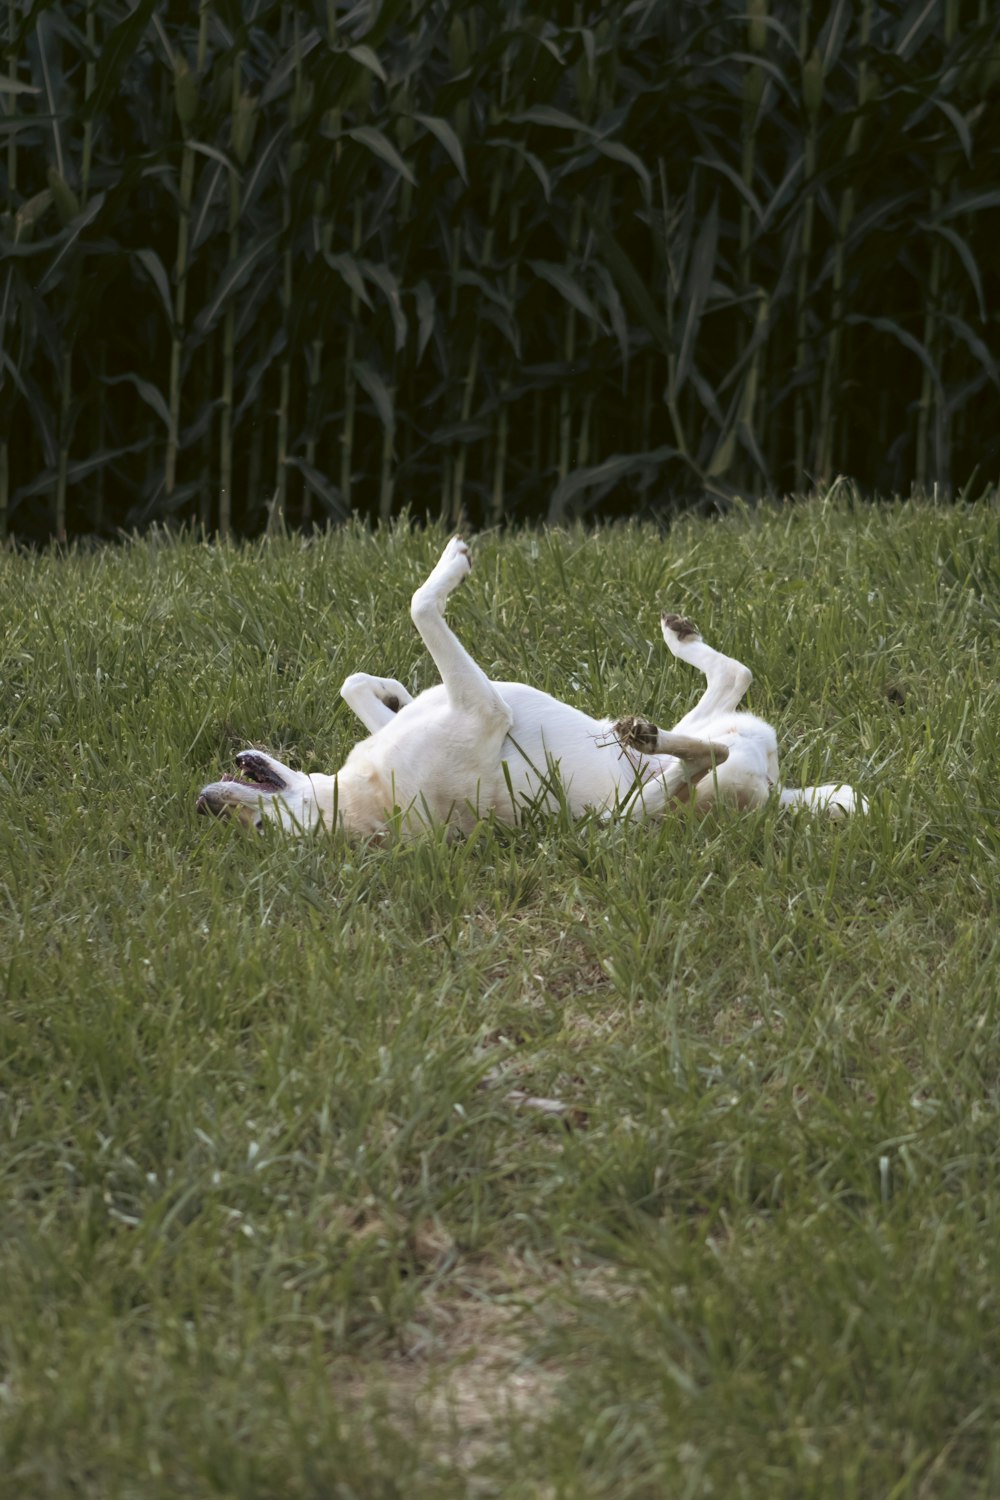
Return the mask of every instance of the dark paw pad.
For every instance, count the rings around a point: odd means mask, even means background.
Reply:
[[[700,637],[700,632],[697,626],[688,618],[672,613],[665,613],[660,617],[663,627],[672,631],[682,641]]]
[[[644,754],[651,754],[655,753],[659,737],[659,728],[650,721],[634,716],[626,716],[615,723],[612,731],[615,737],[623,747],[634,749]]]

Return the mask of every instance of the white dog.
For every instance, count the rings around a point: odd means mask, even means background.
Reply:
[[[335,775],[299,773],[257,750],[238,754],[239,774],[205,786],[198,799],[198,811],[235,814],[258,829],[266,817],[300,831],[319,824],[357,838],[445,823],[465,832],[490,811],[516,823],[526,806],[554,806],[561,793],[574,816],[592,810],[641,817],[657,816],[691,800],[700,811],[721,800],[743,808],[761,806],[778,787],[777,737],[768,723],[736,708],[752,681],[749,669],[706,645],[691,622],[669,613],[662,617],[662,633],[671,653],[703,672],[708,684],[698,704],[669,732],[641,719],[599,720],[524,683],[491,682],[463,647],[444,619],[446,600],[472,569],[468,545],[455,537],[412,600],[411,617],[441,675],[441,683],[413,698],[399,682],[359,673],[346,678],[341,694],[369,731]],[[850,786],[826,785],[777,791],[783,804],[804,804],[839,817],[867,806]]]

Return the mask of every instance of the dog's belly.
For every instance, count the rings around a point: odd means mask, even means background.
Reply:
[[[370,763],[384,786],[393,788],[393,802],[423,820],[450,821],[464,828],[491,810],[516,821],[524,804],[553,805],[564,794],[574,815],[613,804],[636,781],[635,758],[629,758],[609,733],[610,720],[599,720],[526,684],[503,682],[494,684],[512,712],[509,729],[486,730],[477,716],[452,707],[443,686],[431,687],[399,711],[391,723],[354,749],[347,766]]]
[[[596,718],[537,689],[524,684],[503,682],[496,685],[514,714],[512,724],[500,748],[500,774],[495,805],[500,809],[510,810],[510,787],[518,803],[554,805],[561,792],[574,815],[611,805],[631,787],[636,777],[635,761],[629,758],[611,734],[611,720]]]

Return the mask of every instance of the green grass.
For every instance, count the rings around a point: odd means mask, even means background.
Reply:
[[[606,712],[680,713],[698,684],[658,641],[657,608],[680,608],[755,670],[751,706],[777,723],[787,781],[851,780],[872,797],[871,817],[838,825],[776,810],[638,827],[539,821],[514,832],[486,824],[467,842],[352,849],[328,838],[251,837],[194,813],[194,794],[250,739],[309,769],[332,769],[359,733],[336,692],[347,671],[370,668],[421,688],[433,675],[406,612],[442,536],[356,530],[232,549],[157,536],[111,551],[3,558],[2,1053],[0,1307],[0,1490],[16,1497],[546,1497],[984,1498],[1000,1493],[1000,1162],[998,865],[1000,508],[856,505],[847,498],[652,529],[485,536],[450,616],[482,664]],[[557,1115],[530,1106],[523,1095],[560,1102]]]

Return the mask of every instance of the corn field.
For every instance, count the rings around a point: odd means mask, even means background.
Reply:
[[[649,0],[610,6],[575,0],[534,8],[509,0],[454,6],[435,0],[205,0],[188,7],[159,0],[5,0],[0,301],[0,529],[33,540],[183,521],[223,535],[399,511],[476,523],[666,511],[738,495],[795,492],[847,473],[868,489],[981,490],[996,479],[999,453],[1000,13],[988,0],[804,0]]]

